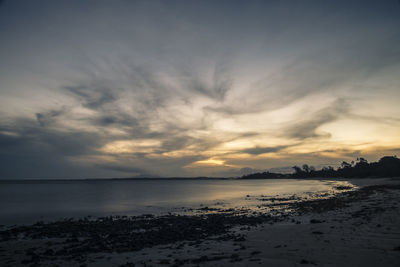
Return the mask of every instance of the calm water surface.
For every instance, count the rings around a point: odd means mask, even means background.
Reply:
[[[333,181],[280,179],[262,180],[228,180],[131,180],[77,181],[43,181],[21,182],[0,182],[0,224],[8,225],[12,224],[31,223],[40,220],[52,220],[70,217],[75,217],[117,215],[137,215],[146,213],[161,214],[177,210],[182,207],[188,207],[197,208],[205,205],[209,206],[238,207],[249,205],[249,201],[245,200],[247,195],[256,196],[282,196],[295,194],[299,195],[309,192],[328,192],[336,185],[346,183]]]

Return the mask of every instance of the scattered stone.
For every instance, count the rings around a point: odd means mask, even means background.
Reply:
[[[166,265],[170,264],[170,260],[168,259],[160,259],[158,263],[161,264],[165,264],[163,265],[167,264]]]
[[[232,254],[230,258],[231,258],[231,262],[235,262],[242,261],[242,260],[239,255],[240,254],[235,253],[233,254]]]
[[[96,253],[131,252],[158,245],[174,244],[172,249],[179,249],[184,247],[183,240],[197,246],[205,240],[242,242],[246,240],[245,236],[236,234],[232,230],[233,226],[244,229],[259,225],[263,226],[267,224],[290,219],[285,212],[277,210],[270,214],[264,213],[251,213],[245,209],[218,209],[217,213],[208,213],[197,215],[177,215],[171,214],[163,216],[146,215],[129,217],[125,216],[114,216],[98,218],[68,219],[48,223],[42,222],[27,226],[12,226],[0,231],[0,242],[22,239],[43,240],[46,247],[40,250],[26,250],[26,258],[21,256],[22,264],[41,265],[43,260],[68,260],[75,261],[75,266],[83,265],[86,260],[87,255]],[[341,192],[333,197],[322,199],[303,199],[297,202],[297,197],[267,199],[271,201],[287,201],[285,208],[299,215],[310,212],[324,212],[344,207],[353,201],[363,200],[373,194],[387,190],[400,189],[400,186],[387,185],[366,186],[361,189]],[[173,264],[183,265],[192,263],[196,264],[206,261],[226,259],[233,261],[243,260],[238,256],[203,256],[196,259],[179,260]],[[377,207],[373,210],[365,208],[354,213],[355,217],[367,218],[376,213],[383,212],[382,208]],[[315,219],[310,219],[311,224],[325,222]],[[214,209],[203,206],[202,210],[209,212]],[[311,234],[322,235],[321,231],[315,231]],[[393,249],[400,252],[400,246]],[[375,227],[383,227],[380,223]],[[243,245],[239,245],[241,249],[245,249]],[[281,244],[274,247],[280,248]],[[300,224],[300,220],[295,223]]]
[[[321,235],[324,233],[320,231],[313,231],[312,234]]]
[[[245,237],[242,235],[240,236],[235,238],[234,241],[237,242],[241,242],[246,241]]]
[[[306,264],[317,265],[315,262],[304,259],[303,259],[298,263],[302,264]]]
[[[135,264],[131,262],[128,262],[126,263],[118,266],[121,267],[135,267]]]

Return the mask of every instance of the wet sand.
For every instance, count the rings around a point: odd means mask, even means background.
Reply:
[[[4,229],[0,233],[0,262],[2,266],[196,266],[400,266],[400,179],[356,179],[351,182],[360,188],[339,188],[335,195],[321,196],[314,198],[300,198],[296,196],[282,198],[276,197],[245,196],[259,201],[260,210],[232,209],[227,210],[202,207],[196,215],[177,215],[173,214],[160,217],[149,216],[129,217],[109,217],[100,219],[70,220],[51,223],[41,223],[31,226],[20,226]],[[269,209],[269,213],[263,212],[263,208]]]

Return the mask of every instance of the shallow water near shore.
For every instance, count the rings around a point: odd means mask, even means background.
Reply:
[[[343,181],[317,180],[274,179],[266,180],[248,180],[222,179],[216,180],[206,179],[202,180],[196,179],[174,180],[170,179],[144,180],[137,180],[53,181],[36,181],[0,182],[0,224],[7,225],[32,223],[40,220],[47,221],[73,217],[120,215],[133,215],[150,214],[161,215],[170,212],[179,212],[183,210],[209,207],[226,208],[252,208],[259,204],[259,200],[268,197],[287,197],[295,195],[301,197],[312,197],[316,195],[333,195],[337,186],[352,186],[349,182]]]

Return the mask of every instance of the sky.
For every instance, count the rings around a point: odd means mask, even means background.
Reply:
[[[208,0],[164,1],[95,0],[41,1],[2,0],[0,8],[0,179],[39,178],[179,177],[202,176],[230,177],[263,170],[287,170],[291,166],[305,163],[316,166],[333,165],[363,157],[373,161],[384,155],[400,155],[400,2],[396,0],[366,1],[236,1]]]

